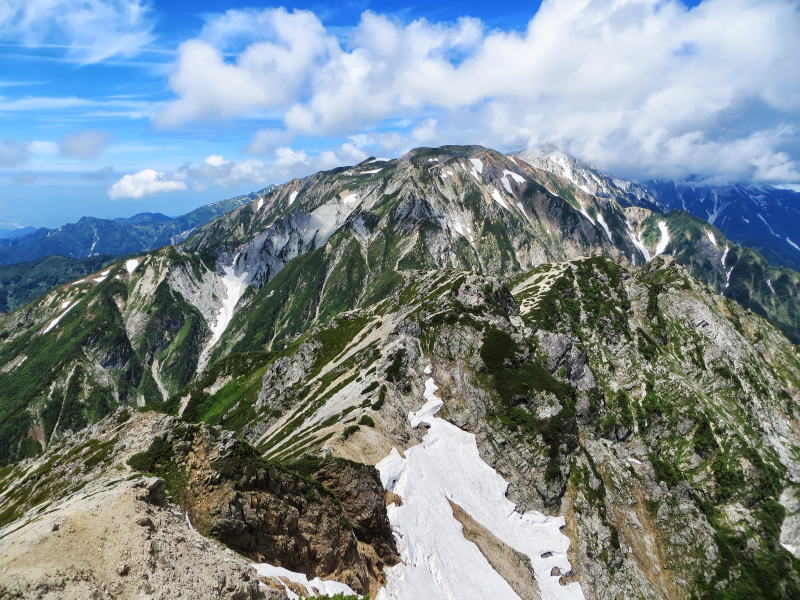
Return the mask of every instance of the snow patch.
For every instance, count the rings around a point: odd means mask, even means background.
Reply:
[[[504,177],[509,177],[518,183],[522,184],[526,181],[524,177],[517,173],[509,170],[504,170],[503,173]]]
[[[609,241],[613,241],[612,235],[608,226],[601,213],[597,211],[596,217],[598,223],[602,226],[605,231]]]
[[[509,210],[509,208],[502,197],[498,190],[493,188],[491,193],[491,197],[506,210]]]
[[[298,192],[296,191],[292,191],[289,197],[288,204],[288,205],[292,205],[298,195]]]
[[[799,246],[795,243],[787,236],[785,239],[786,239],[787,243],[797,250],[800,251],[800,246]]]
[[[469,159],[478,174],[482,174],[483,164],[482,159],[471,158]]]
[[[514,194],[508,179],[505,177],[501,177],[501,181],[505,189],[508,194],[513,196]]]
[[[769,277],[766,281],[768,286],[771,291],[772,294],[775,295],[775,291],[774,289],[770,278]]]
[[[129,259],[123,264],[128,273],[131,274],[136,270],[140,263],[139,259]]]
[[[718,247],[718,244],[716,238],[714,234],[711,230],[706,230],[706,232],[707,236],[714,247]]]
[[[721,263],[724,270],[726,274],[726,282],[724,288],[726,290],[729,286],[731,275],[734,267],[733,266],[729,269],[726,268],[726,261],[728,253],[729,253],[730,247],[726,245],[723,254],[721,258]]]
[[[288,598],[294,599],[300,597],[281,581],[283,578],[304,588],[309,598],[310,597],[334,595],[339,594],[348,595],[356,595],[354,591],[347,585],[339,582],[328,580],[323,580],[318,577],[311,580],[304,574],[290,571],[284,568],[271,565],[267,563],[257,563],[252,565],[255,569],[259,577],[265,577],[275,579],[282,582]]]
[[[63,312],[51,321],[41,333],[44,334],[52,330],[63,318],[65,316],[78,304],[78,300],[68,305],[68,307]]]
[[[771,234],[772,235],[776,237],[781,237],[774,230],[771,225],[764,217],[762,214],[758,213],[757,216],[766,226]]]
[[[362,171],[360,174],[373,174],[378,173],[383,170],[380,168],[378,169]]]
[[[215,316],[214,324],[210,328],[212,334],[199,360],[200,367],[204,366],[210,351],[219,340],[233,318],[236,306],[244,293],[249,283],[249,272],[243,271],[237,275],[236,270],[236,264],[240,254],[237,254],[230,266],[224,267],[221,282],[226,296],[221,299],[221,304]]]
[[[564,517],[551,517],[535,511],[519,513],[505,495],[508,483],[481,458],[473,435],[436,416],[443,403],[436,395],[437,386],[430,376],[425,382],[424,405],[420,410],[408,414],[412,427],[425,422],[429,429],[422,442],[406,451],[404,459],[395,448],[377,466],[384,488],[402,497],[401,506],[393,504],[386,508],[403,562],[386,570],[387,586],[379,591],[376,600],[405,600],[421,598],[451,598],[507,600],[520,600],[512,588],[491,566],[475,544],[465,539],[461,524],[454,518],[449,501],[456,503],[476,521],[509,546],[527,555],[531,560],[543,600],[582,600],[584,596],[578,581],[562,586],[558,577],[550,574],[553,567],[559,567],[562,573],[570,570],[567,554],[569,539],[559,531],[565,523]]]
[[[656,256],[664,253],[670,241],[670,234],[668,226],[665,221],[659,221],[658,225],[661,235],[660,239],[656,247],[654,256]]]
[[[257,204],[255,211],[256,212],[260,211],[264,203],[263,198],[259,198]]]
[[[92,279],[97,283],[102,283],[107,277],[110,272],[110,270],[106,270],[106,271],[101,272],[100,276],[96,278]]]
[[[652,258],[641,237],[633,231],[632,227],[629,221],[626,220],[627,227],[629,236],[635,246],[641,253],[644,257],[646,262],[650,262]]]

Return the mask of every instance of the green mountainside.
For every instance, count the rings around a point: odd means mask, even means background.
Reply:
[[[0,238],[0,266],[29,262],[52,256],[80,259],[102,255],[123,255],[151,250],[169,244],[178,243],[192,231],[217,217],[254,200],[258,195],[267,192],[269,188],[260,192],[232,198],[202,206],[184,215],[172,217],[156,213],[142,213],[129,218],[107,219],[84,217],[77,222],[64,225],[55,229],[41,228],[13,238]]]
[[[108,265],[75,282],[60,286],[20,310],[0,317],[0,465],[38,455],[123,405],[152,409],[234,432],[266,459],[280,464],[328,454],[370,465],[419,441],[425,432],[409,428],[408,413],[418,409],[423,386],[418,374],[430,364],[444,404],[439,416],[475,435],[483,459],[511,483],[507,494],[519,507],[564,515],[574,573],[587,598],[784,598],[800,596],[800,564],[791,549],[800,524],[800,422],[800,355],[798,351],[798,272],[770,267],[758,253],[733,244],[711,225],[681,212],[662,214],[591,196],[554,175],[480,146],[417,149],[394,161],[371,160],[286,183],[197,229],[182,243]]]

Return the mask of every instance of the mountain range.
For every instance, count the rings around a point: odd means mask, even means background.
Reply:
[[[571,170],[569,175],[528,155],[506,155],[476,145],[416,149],[395,160],[370,159],[267,189],[168,246],[113,261],[0,318],[0,526],[0,557],[6,565],[0,591],[26,598],[49,592],[75,599],[105,588],[118,597],[185,591],[196,597],[260,598],[369,593],[381,600],[432,597],[509,598],[800,598],[800,369],[797,273],[739,244],[714,224],[667,206],[635,184]],[[60,576],[30,571],[26,557],[35,551]],[[79,557],[63,551],[66,537],[91,549]],[[112,529],[125,548],[106,542]]]
[[[158,213],[141,213],[127,218],[105,219],[90,217],[83,217],[75,223],[70,223],[54,229],[29,227],[12,231],[13,235],[0,237],[0,266],[27,262],[54,255],[78,259],[105,254],[112,255],[122,255],[150,250],[181,241],[196,228],[233,209],[251,201],[259,194],[263,194],[266,190],[252,194],[232,198],[206,205],[178,217],[171,217]]]
[[[206,205],[179,217],[170,217],[156,213],[141,213],[129,218],[105,219],[87,217],[55,229],[25,227],[0,233],[0,312],[9,312],[29,302],[53,287],[87,274],[113,261],[114,257],[151,250],[182,240],[196,228],[225,213],[251,201],[260,194],[265,194],[268,188],[252,194],[232,198]]]
[[[681,210],[707,221],[737,243],[757,250],[773,264],[800,270],[800,192],[763,185],[759,186],[738,184],[714,185],[697,181],[653,180],[639,183],[606,174],[586,163],[557,150],[520,151],[516,155],[536,167],[558,175],[585,192],[601,197],[614,198],[621,202],[641,206],[661,212]]]

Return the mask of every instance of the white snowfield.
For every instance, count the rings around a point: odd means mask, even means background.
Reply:
[[[41,332],[41,334],[47,333],[53,329],[63,318],[68,313],[78,304],[78,301],[75,301],[67,305],[65,309],[63,302],[61,308],[65,310],[50,322]]]
[[[598,211],[596,214],[597,222],[601,225],[605,232],[609,240],[609,241],[613,242],[613,238],[610,229],[607,224],[602,214]]]
[[[124,264],[126,271],[131,275],[136,269],[139,266],[140,262],[138,259],[128,259]]]
[[[281,567],[277,567],[266,563],[259,563],[251,565],[256,569],[259,577],[266,577],[278,580],[283,584],[288,598],[293,599],[300,598],[300,596],[294,592],[281,580],[284,579],[304,587],[309,597],[324,595],[334,595],[340,593],[346,595],[356,595],[354,591],[347,585],[339,582],[317,578],[309,580],[305,574],[293,572]]]
[[[636,247],[640,251],[644,257],[646,262],[650,262],[654,258],[659,255],[664,253],[671,239],[669,228],[665,221],[659,221],[657,225],[660,232],[660,238],[652,255],[646,247],[640,234],[635,233],[630,222],[626,221],[629,236]]]
[[[661,254],[665,252],[668,245],[670,241],[670,234],[668,226],[665,221],[659,221],[658,226],[661,236],[656,248],[655,253],[656,256]]]
[[[435,415],[443,403],[435,394],[437,387],[430,376],[425,382],[424,405],[418,411],[408,414],[411,425],[428,424],[429,431],[420,444],[409,449],[403,458],[395,449],[377,465],[383,486],[401,497],[402,505],[391,504],[387,510],[403,563],[386,570],[387,584],[378,594],[376,600],[433,600],[458,598],[462,600],[520,600],[518,596],[502,576],[495,571],[476,545],[464,537],[461,523],[454,517],[449,501],[459,505],[470,516],[504,543],[530,557],[543,600],[580,600],[584,598],[579,582],[561,586],[558,576],[550,575],[552,567],[558,567],[563,574],[570,570],[567,554],[569,539],[559,531],[565,523],[563,517],[550,517],[535,511],[519,514],[505,495],[508,483],[480,457],[474,435],[464,431]]]
[[[249,285],[249,273],[245,270],[238,273],[236,267],[240,252],[234,258],[230,266],[223,267],[223,274],[221,280],[225,294],[214,318],[214,323],[211,327],[211,337],[203,351],[199,360],[199,364],[204,366],[213,348],[227,328],[234,315],[236,306]]]

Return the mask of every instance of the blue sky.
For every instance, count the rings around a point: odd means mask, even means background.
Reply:
[[[794,0],[624,0],[546,0],[542,6],[535,2],[410,3],[358,0],[342,3],[263,3],[139,0],[6,0],[0,18],[0,224],[54,226],[87,215],[110,217],[150,210],[178,215],[201,204],[374,155],[396,156],[413,146],[477,142],[502,150],[555,145],[607,169],[635,178],[703,176],[710,180],[784,184],[798,183],[800,80],[795,58],[800,55],[798,3]]]

